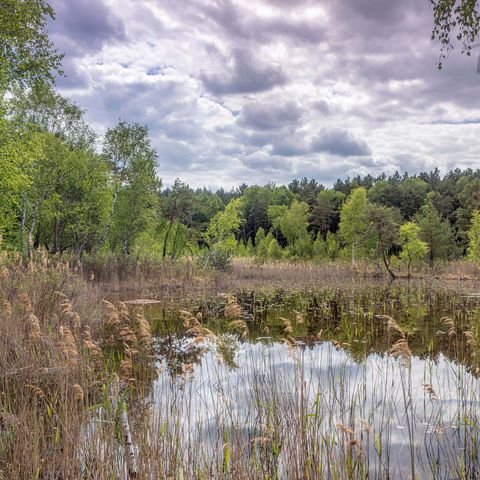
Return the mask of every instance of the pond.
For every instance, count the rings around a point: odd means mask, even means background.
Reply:
[[[446,478],[476,478],[480,476],[479,439],[480,392],[477,341],[480,316],[480,298],[460,290],[404,284],[384,287],[325,288],[312,291],[246,291],[171,304],[153,305],[145,309],[156,332],[158,374],[143,401],[147,416],[150,462],[161,462],[165,475],[174,478]]]

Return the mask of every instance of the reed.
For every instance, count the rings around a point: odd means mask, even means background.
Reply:
[[[139,291],[127,287],[131,279],[114,277],[109,285],[107,266],[102,270],[44,257],[33,260],[28,269],[11,262],[2,266],[0,291],[0,478],[34,479],[182,478],[187,479],[234,478],[238,479],[479,478],[478,448],[480,385],[477,376],[480,308],[477,300],[457,290],[427,288],[417,292],[410,283],[395,289],[370,284],[363,272],[355,274],[365,285],[327,283],[319,291],[303,288],[318,273],[325,282],[327,273],[316,268],[287,265],[265,266],[256,273],[248,265],[234,266],[243,272],[237,280],[229,273],[199,281],[192,269],[185,286],[159,289],[145,273],[142,294],[163,293],[153,297],[162,303],[128,302]],[[182,296],[188,282],[203,284],[190,296]],[[268,289],[244,288],[266,281]],[[341,277],[343,265],[327,275]],[[153,329],[156,324],[166,329],[160,333]],[[290,289],[284,287],[291,274]],[[120,284],[124,289],[112,294]]]

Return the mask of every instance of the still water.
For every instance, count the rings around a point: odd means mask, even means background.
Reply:
[[[195,477],[195,472],[224,472],[226,478],[244,477],[255,478],[478,478],[480,474],[478,453],[480,402],[475,330],[480,319],[478,297],[442,290],[397,288],[352,291],[330,290],[311,292],[239,292],[235,295],[208,298],[182,307],[192,313],[188,321],[177,305],[149,312],[158,329],[158,374],[147,398],[152,431],[170,430],[186,454],[179,474],[185,478]],[[202,328],[192,334],[194,318],[198,318]],[[398,340],[405,350],[393,356]],[[395,320],[394,329],[385,315]]]

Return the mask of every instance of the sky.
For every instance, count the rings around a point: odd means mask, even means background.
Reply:
[[[100,134],[122,119],[147,125],[158,154],[158,174],[168,186],[178,177],[193,187],[230,188],[243,184],[288,183],[294,178],[311,177],[328,186],[339,178],[370,173],[419,172],[439,167],[443,173],[454,168],[480,168],[480,76],[477,72],[477,50],[468,58],[455,49],[440,72],[436,67],[441,49],[431,40],[432,14],[429,0],[53,0],[56,18],[50,25],[50,35],[57,48],[65,53],[64,68],[67,77],[57,80],[58,90],[87,110],[87,118]]]

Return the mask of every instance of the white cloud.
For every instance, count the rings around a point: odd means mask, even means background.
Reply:
[[[68,78],[59,80],[59,88],[87,109],[89,119],[101,133],[120,118],[148,124],[159,155],[159,174],[167,184],[178,176],[193,186],[228,187],[241,183],[288,182],[294,177],[312,176],[328,184],[340,176],[399,169],[414,172],[435,167],[447,168],[479,166],[480,146],[476,140],[480,131],[480,98],[477,93],[480,77],[475,70],[475,60],[452,54],[441,73],[435,68],[439,47],[430,43],[431,15],[428,2],[381,0],[303,0],[299,2],[230,0],[84,0],[69,3],[56,0],[57,20],[50,30],[59,49],[66,51],[65,68]]]

